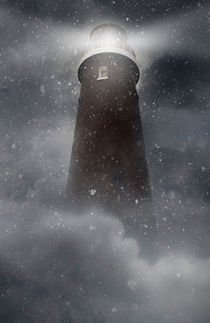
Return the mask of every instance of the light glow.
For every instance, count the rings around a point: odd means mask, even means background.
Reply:
[[[133,50],[127,43],[127,35],[125,30],[119,25],[109,23],[105,23],[95,27],[90,34],[90,40],[87,46],[85,47],[84,54],[80,62],[81,65],[88,57],[102,53],[116,53],[124,56],[129,58],[137,64],[135,52]]]
[[[98,26],[94,29],[93,30],[91,34],[91,47],[95,48],[98,47],[103,48],[112,47],[121,48],[125,48],[126,42],[126,34],[124,30],[119,26],[112,24],[103,24]]]

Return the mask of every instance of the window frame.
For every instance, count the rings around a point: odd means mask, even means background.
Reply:
[[[99,66],[98,72],[98,76],[97,80],[103,80],[108,79],[108,67],[104,65],[102,66],[103,65]],[[102,73],[104,73],[107,75],[102,76]]]

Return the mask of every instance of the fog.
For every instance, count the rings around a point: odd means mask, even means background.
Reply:
[[[36,9],[11,5],[7,0],[0,7],[1,40],[0,45],[0,105],[1,109],[0,178],[0,268],[1,290],[0,313],[2,322],[124,322],[185,323],[209,322],[210,283],[209,232],[209,117],[209,47],[207,39],[208,6],[204,7],[202,2],[189,10],[179,7],[165,17],[163,7],[159,6],[154,17],[146,17],[150,9],[145,10],[142,24],[136,20],[135,9],[128,8],[127,14],[122,17],[114,12],[109,20],[120,22],[126,29],[139,60],[141,75],[138,87],[146,150],[159,238],[159,255],[153,263],[141,255],[141,249],[135,240],[125,237],[122,222],[108,214],[102,214],[95,208],[86,210],[84,214],[76,215],[69,208],[65,193],[80,86],[77,77],[77,69],[82,51],[88,40],[88,35],[94,23],[109,17],[108,6],[103,15],[97,1],[88,1],[89,9],[65,3],[64,9],[78,11],[68,20],[62,18],[62,9],[45,16],[45,5],[41,11],[38,1]],[[120,13],[126,12],[122,5]]]

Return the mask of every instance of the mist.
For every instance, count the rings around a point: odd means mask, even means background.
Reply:
[[[209,160],[209,62],[208,25],[209,7],[200,2],[187,9],[179,6],[164,16],[165,6],[156,6],[156,15],[146,6],[137,14],[134,6],[124,9],[123,4],[112,10],[104,4],[104,13],[96,1],[87,1],[85,5],[64,3],[59,10],[51,10],[46,15],[46,8],[53,8],[55,1],[41,8],[38,1],[36,9],[25,4],[13,6],[9,1],[5,1],[0,7],[1,40],[0,45],[0,121],[1,125],[0,162],[0,273],[1,285],[0,316],[2,322],[124,322],[185,323],[209,322],[210,283],[209,232]],[[126,28],[132,46],[136,52],[140,67],[141,75],[138,89],[149,171],[159,238],[159,255],[152,264],[141,252],[141,248],[135,240],[125,236],[122,223],[109,214],[101,214],[97,208],[89,209],[79,216],[70,211],[65,194],[80,86],[77,76],[77,68],[83,51],[89,39],[89,32],[94,25],[105,20],[117,21]],[[72,13],[66,18],[66,12]]]

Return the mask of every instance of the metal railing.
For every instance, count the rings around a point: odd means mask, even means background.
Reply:
[[[101,41],[96,41],[89,44],[90,45],[85,48],[85,53],[83,54],[87,54],[92,51],[103,49],[108,49],[112,48],[119,49],[123,50],[127,52],[135,58],[136,58],[135,52],[134,52],[132,48],[125,43],[124,42],[108,43]]]

